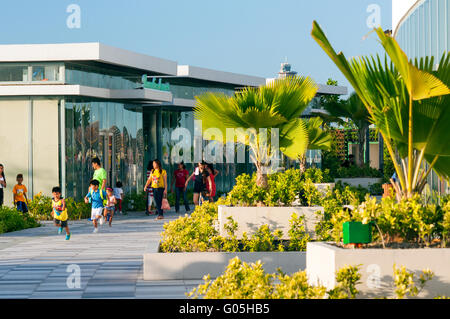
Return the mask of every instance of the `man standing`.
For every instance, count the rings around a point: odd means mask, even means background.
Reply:
[[[101,190],[105,190],[106,188],[107,177],[107,173],[105,169],[101,167],[101,163],[99,159],[99,158],[96,157],[92,159],[92,166],[94,170],[93,180],[95,180],[99,181],[99,189]]]

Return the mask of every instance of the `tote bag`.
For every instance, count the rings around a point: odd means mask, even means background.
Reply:
[[[163,198],[162,201],[161,209],[164,210],[170,210],[170,206],[168,201],[167,198]]]

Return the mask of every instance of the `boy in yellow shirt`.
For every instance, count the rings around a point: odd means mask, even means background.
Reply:
[[[14,203],[14,204],[19,212],[20,210],[23,214],[28,212],[27,203],[28,203],[26,194],[27,190],[26,186],[22,184],[23,180],[23,176],[22,174],[18,174],[16,178],[17,182],[13,189]]]
[[[64,200],[61,196],[61,188],[57,186],[52,188],[52,194],[53,195],[52,202],[52,215],[54,218],[54,223],[56,227],[59,227],[58,234],[62,234],[62,229],[65,228],[66,234],[66,240],[70,240],[71,234],[68,225],[68,216],[67,211],[66,204]]]

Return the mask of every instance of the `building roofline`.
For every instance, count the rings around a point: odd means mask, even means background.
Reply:
[[[106,45],[98,42],[92,43],[73,43],[51,44],[20,44],[0,45],[0,62],[33,62],[56,61],[93,61],[133,68],[164,74],[172,75],[176,75],[177,71],[177,62],[163,59],[138,53]]]
[[[251,86],[255,87],[266,84],[266,79],[262,77],[253,76],[210,69],[195,66],[187,65],[178,65],[177,76],[190,78],[200,80],[233,84],[237,86]]]
[[[411,6],[400,19],[396,25],[392,25],[393,31],[393,37],[396,38],[397,36],[398,31],[407,18],[421,5],[427,0],[409,0],[411,1],[415,1]]]
[[[7,96],[80,96],[107,99],[144,101],[165,102],[172,102],[173,98],[171,92],[162,91],[150,89],[118,90],[85,86],[81,85],[69,85],[54,84],[50,85],[16,85],[0,86],[0,97]]]

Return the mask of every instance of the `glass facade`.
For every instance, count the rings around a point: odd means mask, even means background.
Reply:
[[[76,99],[65,99],[65,129],[66,169],[66,196],[81,198],[87,193],[89,182],[93,175],[93,170],[91,166],[91,158],[99,157],[108,174],[108,185],[114,186],[117,180],[124,184],[124,191],[128,193],[139,191],[144,187],[143,164],[144,145],[143,138],[143,114],[142,109],[139,105],[118,103],[117,102]]]
[[[0,66],[0,82],[17,82],[23,84],[31,83],[36,82],[56,82],[63,83],[63,78],[62,74],[60,71],[64,64],[60,63],[51,63],[29,64],[7,63],[2,63]]]
[[[235,93],[234,87],[227,88],[211,87],[204,87],[184,85],[180,85],[170,84],[170,89],[175,99],[176,98],[193,99],[197,96],[208,92],[223,93],[227,95],[231,95]]]
[[[87,65],[83,64],[65,63],[65,82],[68,84],[78,84],[93,87],[113,89],[134,89],[142,86],[141,81],[141,76],[142,74],[134,72],[122,72],[97,66]]]
[[[426,0],[421,2],[400,25],[397,31],[396,38],[402,48],[410,58],[418,58],[426,56],[434,56],[437,64],[443,53],[449,50],[450,38],[450,0]]]
[[[168,182],[171,186],[174,171],[176,170],[179,159],[184,155],[182,150],[178,153],[180,157],[177,159],[176,150],[180,150],[180,146],[184,146],[184,149],[190,149],[189,161],[185,161],[187,171],[192,173],[195,166],[194,159],[194,119],[192,110],[184,108],[178,108],[174,106],[156,107],[144,107],[144,125],[145,165],[147,165],[149,161],[157,158],[160,159],[164,169],[166,169],[168,174]],[[238,164],[213,162],[214,167],[220,172],[215,181],[218,192],[225,192],[230,190],[234,184],[236,176],[244,172],[248,173],[253,170],[253,165],[248,162],[248,152],[246,155],[246,163]],[[187,144],[182,143],[182,136],[173,135],[174,131],[180,128],[188,130],[183,136],[189,136]],[[211,142],[203,141],[202,151]],[[189,188],[193,187],[192,182]]]
[[[419,58],[427,56],[433,56],[436,64],[438,63],[444,53],[449,51],[450,39],[450,0],[425,0],[420,3],[400,25],[397,31],[396,38],[402,48],[410,58]],[[426,192],[429,196],[432,191],[440,193],[448,193],[449,189],[448,184],[439,178],[434,171],[428,177],[428,185]],[[428,169],[428,164],[426,164],[424,169]]]

